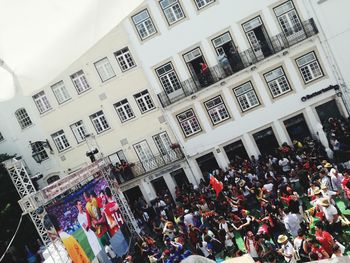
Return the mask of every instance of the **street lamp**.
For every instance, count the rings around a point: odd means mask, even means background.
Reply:
[[[32,151],[32,156],[35,161],[40,164],[43,160],[45,160],[49,158],[44,148],[49,148],[51,154],[53,154],[53,150],[50,145],[48,140],[46,138],[46,141],[37,141],[33,142],[29,141]]]

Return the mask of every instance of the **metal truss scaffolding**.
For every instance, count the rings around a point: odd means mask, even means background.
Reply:
[[[36,191],[31,181],[30,176],[24,162],[18,158],[14,158],[3,162],[21,198],[18,202],[24,214],[29,214],[39,234],[44,245],[47,246],[52,242],[43,222],[43,218],[46,213],[45,206],[55,198],[69,191],[79,188],[82,184],[87,183],[97,177],[102,176],[106,179],[110,186],[113,195],[117,202],[132,237],[139,235],[140,230],[127,202],[117,183],[110,178],[110,161],[106,158],[102,158],[83,168],[61,179],[38,191]]]
[[[21,198],[19,204],[24,214],[29,214],[44,245],[47,246],[52,242],[43,223],[43,218],[42,214],[45,210],[41,207],[36,207],[29,197],[36,194],[35,186],[33,185],[27,170],[23,161],[19,159],[14,158],[3,162],[17,191]]]

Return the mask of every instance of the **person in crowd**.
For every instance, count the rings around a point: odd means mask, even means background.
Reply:
[[[319,260],[326,259],[330,258],[329,254],[326,251],[315,238],[314,238],[310,240],[311,247],[311,251],[309,255],[310,255],[310,260]],[[315,256],[316,254],[316,258]]]
[[[335,245],[333,248],[333,253],[331,257],[331,258],[342,257],[343,255],[343,253],[342,253],[339,245]]]
[[[226,76],[232,75],[232,69],[229,60],[226,55],[224,50],[220,50],[218,55],[217,58],[220,65],[224,71]]]
[[[309,244],[307,239],[305,237],[303,228],[298,230],[298,235],[294,240],[294,247],[297,252],[300,259],[300,262],[309,262],[309,256],[310,244]]]
[[[244,238],[244,245],[246,250],[254,260],[258,260],[259,258],[258,252],[259,250],[259,246],[257,241],[256,240],[252,231],[248,231],[246,236]]]
[[[278,254],[284,257],[285,262],[294,263],[296,263],[297,262],[295,258],[295,250],[293,246],[288,239],[289,238],[285,235],[280,235],[278,238],[278,242],[281,246],[282,247],[278,250]]]
[[[147,217],[150,227],[145,229],[155,240],[154,244],[139,245],[138,256],[142,255],[147,263],[148,255],[160,255],[156,260],[170,260],[171,255],[183,256],[187,247],[193,253],[214,260],[220,260],[224,256],[233,257],[248,253],[256,260],[263,262],[305,262],[341,255],[342,251],[337,248],[340,244],[347,246],[346,228],[341,225],[346,218],[342,213],[344,205],[348,206],[350,195],[350,175],[343,164],[334,159],[328,159],[321,144],[311,138],[299,139],[291,147],[286,142],[279,148],[271,149],[270,154],[248,158],[239,156],[232,158],[227,169],[219,169],[207,170],[204,177],[198,185],[184,184],[175,190],[176,197],[173,202],[169,192],[169,202],[165,202],[165,192],[158,196],[150,209],[156,210]],[[328,125],[324,126],[329,140],[331,133],[335,133],[340,144],[340,149],[350,149],[350,135],[344,134],[350,127],[350,121],[333,119]],[[224,185],[221,191],[216,192],[206,176],[208,173]],[[145,222],[143,206],[136,205],[134,214]],[[176,249],[170,246],[171,242],[180,243],[183,249]],[[152,246],[158,247],[158,251],[148,252]],[[201,65],[204,71],[208,69],[206,65]],[[244,242],[235,242],[242,237]]]

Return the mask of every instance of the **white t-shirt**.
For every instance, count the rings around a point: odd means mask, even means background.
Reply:
[[[220,231],[222,229],[224,229],[227,234],[228,230],[228,226],[229,226],[227,222],[223,223],[225,224],[220,223],[219,226]]]
[[[287,244],[282,246],[282,251],[283,249],[284,254],[291,255],[292,255],[292,258],[284,257],[285,261],[285,262],[292,263],[297,263],[297,262],[294,257],[294,253],[295,251],[292,244],[289,241],[286,243]]]
[[[232,240],[233,237],[234,239],[234,234],[230,232],[227,232],[225,236],[225,247],[232,247],[234,244]]]
[[[279,166],[283,167],[282,168],[282,171],[285,172],[291,171],[290,170],[290,162],[287,158],[283,158],[283,159],[279,161]]]
[[[264,185],[263,188],[267,190],[269,192],[271,192],[273,190],[274,184],[272,183],[268,183]]]
[[[157,209],[158,208],[165,207],[166,205],[166,204],[163,200],[159,200],[156,204]]]
[[[300,221],[299,217],[295,214],[290,213],[284,217],[284,221],[283,219],[286,229],[295,237],[296,237],[300,228]]]
[[[321,183],[327,186],[328,189],[332,189],[331,181],[330,180],[328,176],[324,176],[321,180]]]
[[[105,251],[108,256],[112,259],[116,258],[116,254],[115,253],[111,248],[111,247],[106,245],[105,247]]]
[[[331,205],[327,207],[322,207],[322,209],[328,222],[330,223],[333,222],[334,216],[337,215],[338,215],[338,213],[336,209],[333,205]],[[337,218],[339,219],[335,222],[337,222],[341,219]]]
[[[209,256],[208,248],[207,243],[208,242],[202,241],[202,247],[197,244],[197,248],[199,248],[202,252],[204,256],[205,257]]]
[[[296,251],[300,251],[298,250],[300,249],[303,239],[296,237],[294,240],[294,246],[296,250]]]
[[[184,223],[187,227],[191,224],[192,225],[194,225],[194,218],[192,213],[189,213],[185,215],[184,218]]]
[[[259,257],[255,247],[254,245],[254,241],[250,239],[248,240],[249,250],[250,251],[249,254],[254,258],[255,258]]]
[[[190,256],[185,259],[180,262],[182,263],[215,263],[215,261],[211,260],[201,256],[196,255],[192,255]]]

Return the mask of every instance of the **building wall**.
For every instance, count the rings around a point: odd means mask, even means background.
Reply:
[[[9,101],[0,102],[0,118],[1,126],[0,131],[4,139],[0,143],[0,153],[12,155],[21,156],[29,168],[32,176],[42,173],[43,177],[39,182],[41,186],[45,184],[46,180],[50,177],[56,175],[63,175],[62,170],[57,161],[51,153],[50,155],[50,151],[47,147],[45,149],[50,159],[45,160],[40,164],[36,163],[32,156],[32,150],[29,142],[44,141],[48,138],[42,128],[39,115],[30,97],[26,97],[19,94],[17,97]],[[32,124],[27,127],[22,129],[16,117],[15,113],[19,108],[24,108],[26,111],[32,123]]]
[[[333,89],[303,102],[300,98],[332,85],[338,84],[337,77],[330,64],[325,53],[318,34],[302,41],[239,72],[211,86],[193,94],[165,108],[166,118],[183,146],[188,159],[196,174],[201,174],[195,159],[207,153],[213,153],[219,166],[225,168],[229,160],[222,147],[241,138],[248,155],[258,155],[260,152],[253,138],[253,134],[267,127],[271,127],[279,144],[292,141],[283,123],[286,119],[302,113],[312,136],[317,139],[317,132],[322,132],[317,125],[320,121],[314,107],[331,100],[335,100],[342,114],[348,116],[342,101]],[[218,62],[211,40],[224,32],[230,32],[238,51],[243,51],[250,47],[248,40],[241,25],[259,14],[270,37],[281,33],[281,29],[273,10],[273,8],[287,1],[246,1],[238,7],[236,1],[219,0],[198,11],[192,1],[179,1],[184,11],[186,17],[172,26],[167,25],[158,1],[147,1],[124,21],[124,25],[129,34],[134,48],[143,64],[147,76],[156,94],[164,92],[155,72],[155,68],[167,62],[171,61],[180,81],[190,78],[190,73],[182,56],[187,52],[199,46],[209,67],[215,66]],[[282,66],[292,89],[292,91],[273,100],[262,74],[278,66]],[[305,85],[295,61],[295,59],[313,50],[323,71],[323,77],[309,83]],[[231,89],[248,80],[252,81],[261,104],[260,106],[243,113]],[[218,125],[213,126],[204,107],[203,102],[217,95],[221,95],[230,115],[230,119]],[[186,138],[179,126],[176,115],[188,109],[193,109],[203,131],[192,136]],[[158,32],[145,40],[140,39],[132,19],[146,7]],[[302,22],[313,17],[301,1],[292,1]]]
[[[350,66],[349,61],[344,54],[348,50],[350,43],[350,24],[347,15],[347,11],[350,7],[350,2],[345,0],[332,1],[326,0],[320,0],[318,1],[306,1],[306,7],[310,15],[314,16],[320,28],[321,38],[324,44],[323,47],[327,53],[329,62],[333,65],[333,70],[338,70],[338,82],[345,85],[343,90],[348,90],[350,86]],[[349,95],[345,93],[344,96],[350,106]]]
[[[143,73],[136,55],[128,44],[126,36],[119,26],[115,29],[74,63],[43,89],[52,105],[52,110],[42,114],[41,118],[45,130],[49,136],[62,128],[71,147],[57,154],[61,160],[60,165],[66,169],[75,170],[83,164],[91,161],[84,154],[89,150],[85,142],[78,144],[69,126],[78,120],[83,120],[88,133],[93,133],[101,152],[106,156],[114,153],[119,150],[123,150],[129,162],[137,162],[138,158],[133,148],[134,144],[146,139],[153,153],[157,154],[158,150],[151,136],[166,131],[173,142],[174,140],[171,131],[167,130],[166,124],[163,119],[156,99],[151,93],[150,95],[156,108],[142,115],[133,95],[146,89],[152,91]],[[128,46],[137,66],[125,72],[121,72],[113,53]],[[93,63],[107,56],[116,76],[102,83]],[[121,123],[113,104],[127,97],[127,99],[135,115],[133,119]],[[69,76],[78,70],[83,69],[91,89],[78,95]],[[50,86],[62,80],[65,82],[65,86],[72,98],[59,106]],[[102,109],[110,127],[107,131],[97,134],[89,116]],[[50,142],[55,145],[51,137]],[[55,147],[55,153],[59,152]]]
[[[43,113],[39,117],[46,135],[54,149],[55,155],[59,162],[60,167],[68,174],[91,162],[85,153],[95,148],[99,148],[99,156],[110,156],[122,150],[128,163],[137,163],[141,161],[134,147],[138,143],[146,141],[154,156],[161,154],[154,139],[155,135],[166,132],[171,142],[176,144],[176,138],[165,120],[157,99],[143,71],[142,64],[133,48],[128,41],[128,36],[121,26],[117,26],[87,52],[43,88],[35,92],[33,96],[43,91],[51,105],[51,109]],[[150,171],[122,184],[122,189],[127,190],[135,186],[139,186],[143,195],[147,201],[153,200],[156,196],[155,188],[149,182],[156,178],[164,177],[165,184],[174,195],[175,183],[174,179],[170,175],[171,171],[180,167],[189,170],[183,160],[174,161],[176,165],[171,163]],[[114,53],[128,47],[136,66],[123,72],[114,54]],[[103,82],[94,64],[106,56],[115,74],[112,78]],[[117,113],[114,104],[126,98],[134,114],[132,119],[122,122]],[[147,89],[154,105],[153,109],[143,113],[133,95]],[[79,95],[70,76],[82,69],[90,88]],[[100,133],[95,129],[89,115],[102,110],[110,128]],[[70,126],[82,119],[87,134],[94,134],[79,144]],[[60,104],[57,99],[52,89],[54,85],[62,80],[69,95],[70,99]],[[53,134],[62,129],[70,146],[60,151],[55,142]],[[116,158],[110,158],[114,165]],[[192,176],[192,181],[195,182]]]

